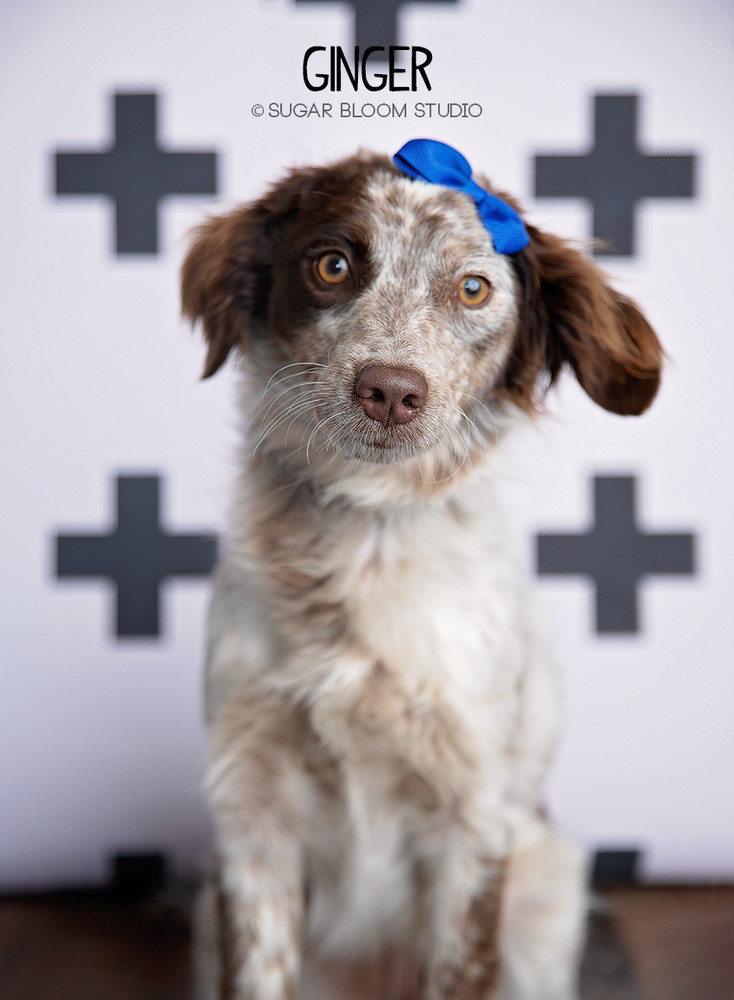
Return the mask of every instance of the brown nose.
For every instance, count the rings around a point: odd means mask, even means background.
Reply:
[[[368,417],[381,423],[386,426],[409,423],[426,404],[428,393],[428,388],[425,378],[418,371],[377,365],[372,365],[361,371],[356,379],[355,390],[358,402],[363,408]]]

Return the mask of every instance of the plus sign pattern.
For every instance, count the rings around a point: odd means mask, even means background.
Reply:
[[[405,0],[348,0],[348,5],[354,10],[354,43],[362,50],[369,46],[382,46],[386,48],[393,45],[404,44],[399,41],[398,24],[398,10],[405,5]],[[422,0],[423,5],[432,3],[455,4],[459,0]],[[323,5],[325,0],[295,0],[300,5],[315,3]],[[340,6],[345,5],[339,0]]]
[[[592,150],[583,155],[536,155],[535,160],[535,193],[537,197],[560,198],[585,198],[593,207],[593,237],[602,244],[597,253],[611,256],[628,256],[636,253],[636,208],[642,200],[664,198],[693,198],[696,157],[692,154],[646,154],[639,149],[638,128],[639,95],[596,95],[594,101],[594,137]]]
[[[537,538],[537,570],[540,575],[581,575],[593,580],[596,592],[596,630],[600,633],[634,634],[640,631],[639,586],[644,578],[661,575],[692,575],[694,571],[694,536],[689,533],[645,533],[638,528],[635,503],[636,481],[633,477],[616,477],[596,476],[594,480],[594,525],[589,531],[579,534],[540,534]]]
[[[211,571],[216,559],[217,542],[214,536],[207,534],[169,534],[160,527],[160,506],[161,480],[158,476],[146,477],[118,476],[117,481],[117,525],[110,533],[101,535],[85,534],[59,534],[56,539],[57,561],[56,575],[60,579],[103,578],[112,581],[116,589],[116,633],[118,637],[157,637],[161,634],[160,589],[163,582],[171,578],[207,576]]]
[[[159,248],[158,225],[158,207],[163,198],[174,195],[214,195],[217,191],[217,156],[215,152],[169,151],[161,149],[158,143],[158,94],[116,93],[114,99],[114,141],[111,148],[102,152],[56,152],[56,191],[57,195],[108,196],[114,201],[116,214],[116,254],[157,254]]]

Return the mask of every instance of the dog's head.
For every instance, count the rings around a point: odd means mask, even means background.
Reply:
[[[377,463],[396,462],[440,451],[460,462],[495,437],[501,415],[513,408],[533,411],[564,365],[570,367],[589,396],[602,407],[620,414],[639,414],[651,403],[660,381],[661,349],[655,334],[636,306],[611,288],[593,261],[562,241],[528,225],[529,245],[513,255],[498,254],[472,200],[459,190],[408,179],[385,157],[361,154],[329,166],[293,171],[259,201],[207,222],[198,231],[183,268],[183,310],[190,319],[201,320],[209,348],[204,375],[213,375],[233,350],[244,353],[261,390],[261,446],[311,449],[311,453]]]

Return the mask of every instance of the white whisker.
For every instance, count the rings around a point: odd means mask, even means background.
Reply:
[[[266,395],[272,383],[282,375],[282,373],[292,368],[306,369],[306,371],[326,368],[328,365],[314,362],[293,362],[279,368],[271,375],[263,389],[263,396]],[[306,372],[296,372],[290,374],[287,378],[296,377],[300,374],[304,374]]]
[[[269,407],[261,422],[258,439],[252,452],[253,456],[266,440],[283,424],[288,423],[285,438],[295,422],[310,413],[317,413],[319,403],[327,400],[329,394],[325,387],[317,387],[309,388],[305,391],[299,391],[298,395],[283,408],[274,414],[266,424],[265,421],[274,404]],[[282,405],[287,393],[281,393],[276,402]]]
[[[261,431],[273,408],[277,406],[285,396],[290,393],[298,391],[302,388],[307,389],[311,387],[319,387],[319,383],[315,382],[309,383],[300,383],[296,386],[285,389],[278,394],[270,403],[262,415],[261,422]],[[303,396],[308,395],[304,391]],[[325,390],[327,387],[320,387]]]
[[[310,466],[310,448],[316,436],[321,428],[332,420],[331,416],[327,415],[315,426],[306,443],[305,454],[307,464]]]

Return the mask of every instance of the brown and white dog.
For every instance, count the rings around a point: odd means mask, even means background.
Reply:
[[[328,166],[294,170],[259,200],[200,227],[183,268],[183,312],[201,323],[209,346],[205,375],[213,375],[232,351],[243,358],[241,405],[246,424],[239,483],[210,611],[206,704],[210,737],[209,789],[217,830],[217,866],[199,918],[209,953],[201,975],[202,996],[226,1000],[282,1000],[360,997],[364,1000],[568,1000],[575,995],[575,972],[584,921],[584,866],[580,853],[549,824],[542,809],[542,782],[556,734],[556,682],[544,642],[538,636],[493,496],[491,455],[507,429],[538,408],[542,394],[566,364],[595,403],[615,413],[638,414],[652,401],[659,383],[661,352],[657,337],[634,303],[611,288],[593,261],[557,238],[528,225],[529,245],[515,254],[498,253],[472,199],[460,191],[409,179],[384,156],[360,154]]]

